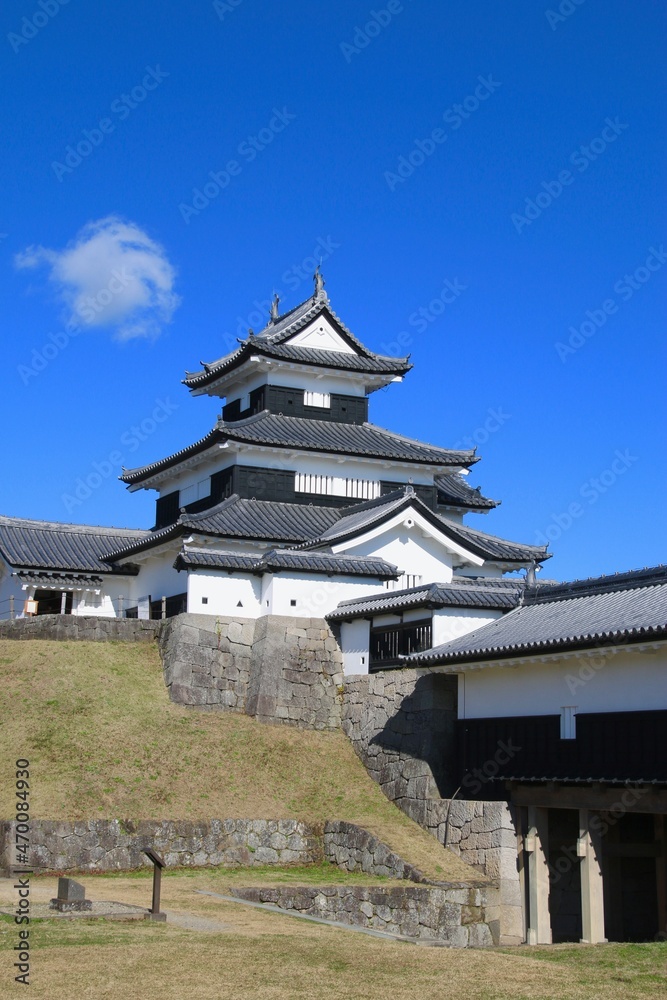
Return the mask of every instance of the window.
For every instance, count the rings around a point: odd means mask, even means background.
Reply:
[[[404,573],[396,580],[387,580],[384,587],[388,590],[400,590],[409,589],[420,586],[423,581],[422,575]]]
[[[345,479],[345,496],[351,498],[364,500],[373,499],[380,496],[381,486],[379,481],[374,481],[355,479]]]
[[[369,667],[370,671],[383,669],[387,666],[401,664],[399,656],[422,651],[430,649],[432,644],[432,624],[431,619],[424,619],[415,622],[403,623],[386,627],[379,627],[371,628],[370,633]]]
[[[202,605],[207,605],[208,603],[208,597],[202,597]]]
[[[304,390],[304,405],[308,406],[324,408],[331,408],[331,397],[329,393],[313,392],[315,391]]]
[[[366,480],[300,473],[295,473],[295,488],[297,492],[332,495],[361,500],[373,499],[380,496],[381,486],[379,481]]]
[[[334,477],[303,473],[295,473],[295,490],[299,492],[330,495],[334,493]]]
[[[562,706],[560,716],[560,739],[576,739],[576,716],[577,706]]]
[[[187,506],[192,503],[209,496],[211,488],[211,483],[210,476],[180,491],[180,506]]]

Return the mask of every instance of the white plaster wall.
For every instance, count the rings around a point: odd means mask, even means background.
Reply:
[[[341,646],[343,655],[344,675],[367,674],[369,670],[369,654],[370,622],[363,619],[358,619],[354,621],[341,623]]]
[[[410,529],[401,523],[387,529],[384,533],[373,538],[367,538],[334,547],[336,551],[343,551],[358,555],[372,555],[380,557],[397,566],[401,572],[421,577],[421,582],[449,582],[452,578],[452,555],[436,539],[423,535],[416,524]]]
[[[261,614],[261,579],[251,574],[236,573],[232,574],[222,571],[201,568],[188,573],[187,586],[188,599],[187,608],[189,613],[256,618]],[[202,602],[203,596],[208,598],[207,605]],[[242,601],[242,607],[238,607],[238,601]]]
[[[469,633],[502,616],[502,612],[498,610],[488,610],[457,608],[444,608],[434,610],[433,615],[432,641],[434,647],[447,642],[459,636]]]
[[[610,655],[588,655],[578,658],[573,655],[549,663],[537,662],[504,667],[495,666],[462,672],[459,676],[459,712],[461,718],[503,717],[560,714],[561,707],[574,705],[579,713],[667,709],[667,645],[656,652],[642,653],[625,649]]]
[[[120,597],[124,598],[123,605],[127,607],[133,581],[133,577],[115,576],[108,578],[103,576],[103,583],[100,595],[90,591],[78,592],[73,595],[72,613],[79,616],[86,615],[105,617],[119,617]]]
[[[322,617],[334,609],[341,601],[369,595],[378,592],[382,586],[381,581],[364,579],[356,576],[337,576],[327,577],[304,573],[292,573],[288,575],[284,572],[279,575],[274,575],[271,588],[269,608],[264,607],[265,613],[303,617]],[[291,600],[296,600],[296,605],[292,606]]]
[[[352,375],[311,372],[276,368],[270,372],[264,371],[251,374],[235,383],[228,385],[225,395],[226,400],[230,402],[249,392],[265,384],[269,384],[289,388],[301,388],[320,392],[341,394],[362,397],[366,395],[365,388],[366,376],[362,374],[356,378]]]
[[[128,596],[128,601],[124,603],[126,607],[136,605],[139,598],[150,595],[152,601],[159,600],[162,596],[169,597],[184,593],[187,589],[187,576],[185,572],[180,573],[174,569],[173,564],[180,549],[180,542],[178,541],[168,549],[146,558],[139,565],[140,569],[138,576],[130,578],[129,594],[124,593],[124,597]]]
[[[9,619],[10,604],[9,600],[10,596],[14,596],[14,609],[16,617],[23,615],[23,603],[26,598],[26,592],[22,590],[20,581],[15,577],[11,577],[11,568],[1,556],[0,558],[0,619]]]
[[[198,465],[160,482],[157,488],[161,496],[180,490],[234,464],[331,476],[378,480],[402,481],[407,484],[410,477],[416,485],[432,485],[434,473],[408,463],[392,462],[380,460],[374,461],[353,456],[322,456],[307,453],[297,454],[288,450],[271,451],[258,448],[238,451],[234,443],[225,448],[218,448],[203,454]],[[317,391],[329,391],[318,386]]]

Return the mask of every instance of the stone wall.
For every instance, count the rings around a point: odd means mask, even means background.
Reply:
[[[236,866],[307,864],[322,859],[321,837],[314,829],[297,820],[255,820],[230,819],[209,821],[93,820],[75,822],[31,821],[29,863],[35,871],[122,871],[151,866],[142,847],[152,847],[162,856],[168,866],[196,867],[217,865]],[[0,826],[0,870],[6,874],[16,863],[14,843],[16,822],[2,822]]]
[[[378,782],[388,798],[404,808],[404,800],[422,801],[426,798],[454,792],[456,776],[457,678],[422,669],[405,668],[345,678],[342,711],[342,727],[369,773]]]
[[[158,635],[166,683],[172,700],[181,704],[243,712],[266,722],[278,722],[316,729],[340,728],[340,695],[337,687],[342,683],[342,655],[333,636],[324,620],[265,615],[255,620],[184,614],[166,621]]]
[[[253,888],[233,889],[232,894],[239,898],[258,903],[268,903],[285,910],[422,940],[434,940],[456,947],[486,947],[498,942],[493,932],[497,930],[497,911],[492,887],[445,886],[441,887],[413,886],[380,887],[329,885],[321,888],[283,886],[268,888]]]
[[[330,821],[324,825],[323,845],[324,857],[332,863],[351,872],[359,872],[398,879],[407,879],[417,882],[427,881],[420,871],[406,862],[375,836],[365,829],[345,821]]]
[[[91,616],[63,615],[54,614],[5,620],[0,621],[0,639],[26,639],[101,641],[153,642],[161,626],[161,621],[111,618]]]
[[[506,944],[519,943],[524,936],[521,892],[517,861],[517,843],[515,817],[510,807],[503,801],[454,800],[451,805],[449,797],[455,792],[458,781],[456,736],[457,706],[457,678],[425,669],[411,668],[345,678],[342,709],[342,727],[369,773],[380,786],[386,796],[422,827],[498,885],[502,907],[501,941]]]

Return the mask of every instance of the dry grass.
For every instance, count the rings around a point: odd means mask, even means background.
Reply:
[[[34,818],[55,819],[121,818],[125,819],[298,818],[312,823],[341,818],[373,830],[397,852],[434,878],[477,878],[476,873],[388,802],[364,770],[343,733],[324,733],[263,724],[239,714],[190,710],[169,702],[156,648],[150,645],[4,640],[0,642],[0,817],[11,816],[14,761],[21,756],[31,760],[31,811]]]
[[[225,885],[249,883],[250,873],[202,873],[175,875],[163,881],[163,906],[172,913],[191,914],[226,927],[226,931],[189,931],[171,924],[94,922],[86,920],[36,923],[32,928],[32,996],[60,1000],[76,998],[115,1000],[140,997],[150,1000],[217,1000],[255,998],[271,1000],[365,1000],[370,996],[389,996],[394,1000],[447,1000],[467,995],[478,1000],[633,1000],[667,994],[667,945],[558,946],[548,949],[491,949],[483,951],[435,949],[384,941],[195,894],[196,887],[225,892]],[[146,906],[150,897],[150,878],[116,876],[85,880],[90,898],[119,900]],[[3,996],[21,995],[12,980],[11,950],[15,942],[15,927],[3,921],[0,926],[0,990]],[[32,880],[35,898],[52,895],[56,882],[40,879]],[[7,885],[0,887],[0,899],[7,895]]]

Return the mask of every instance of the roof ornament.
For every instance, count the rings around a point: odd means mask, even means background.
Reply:
[[[326,294],[324,290],[325,281],[321,272],[321,262],[317,266],[314,276],[314,280],[315,290],[314,299],[318,299],[326,297]]]
[[[273,324],[277,322],[279,317],[279,305],[280,299],[278,294],[274,293],[273,299],[271,304],[270,313],[270,322]]]
[[[248,330],[248,338],[251,339],[255,336],[253,328],[249,327]]]

